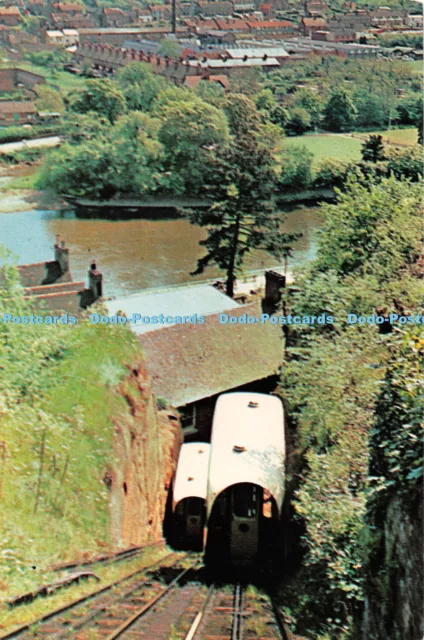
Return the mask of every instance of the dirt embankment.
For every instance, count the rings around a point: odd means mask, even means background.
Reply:
[[[129,411],[124,415],[117,416],[114,421],[114,461],[109,480],[111,491],[111,524],[114,541],[119,546],[143,545],[161,538],[168,491],[175,468],[182,440],[182,433],[177,416],[171,411],[157,411],[155,398],[152,392],[151,383],[142,365],[130,369],[128,377],[119,387],[120,392],[126,400]]]

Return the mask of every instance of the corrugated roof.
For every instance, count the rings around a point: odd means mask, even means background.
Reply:
[[[288,57],[289,55],[284,47],[274,46],[276,47],[267,47],[245,48],[241,48],[227,49],[226,52],[232,59],[238,59],[242,58],[247,55],[249,59],[250,58],[261,58],[265,55],[276,58],[283,57]]]
[[[170,403],[177,407],[236,388],[254,381],[264,379],[277,373],[282,359],[282,331],[278,325],[256,323],[252,324],[219,324],[219,313],[207,317],[204,324],[178,325],[141,335],[139,339],[146,356],[147,369],[152,379],[153,390],[156,395],[166,398]],[[245,314],[258,317],[261,313],[260,306],[254,303],[229,310],[229,315],[241,316]]]
[[[248,58],[246,61],[242,59],[223,59],[219,60],[209,59],[205,62],[194,60],[187,61],[190,66],[215,69],[240,67],[259,66],[279,66],[279,61],[275,58],[268,58],[265,60],[261,57],[259,58]]]

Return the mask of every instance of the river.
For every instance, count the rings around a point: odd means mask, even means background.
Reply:
[[[13,213],[0,213],[0,243],[12,251],[19,264],[53,260],[53,247],[57,233],[65,240],[71,251],[71,270],[74,280],[85,280],[89,264],[94,258],[104,275],[104,295],[115,296],[148,288],[216,278],[220,275],[218,269],[210,268],[201,276],[191,277],[189,272],[195,269],[197,258],[204,254],[204,249],[197,244],[205,235],[205,230],[192,225],[186,219],[156,220],[137,219],[126,221],[115,221],[77,218],[70,212],[32,210]],[[287,214],[284,230],[288,232],[303,232],[303,237],[296,243],[293,257],[289,261],[289,269],[311,260],[316,253],[316,231],[320,223],[317,209],[299,208]],[[245,270],[253,270],[276,265],[276,260],[262,251],[254,251],[245,259]]]

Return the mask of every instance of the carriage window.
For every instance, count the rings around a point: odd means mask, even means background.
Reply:
[[[195,405],[193,404],[180,409],[181,417],[181,425],[184,432],[191,432],[195,431],[196,425],[196,414]]]
[[[248,484],[241,484],[233,487],[233,514],[238,517],[253,517],[257,515],[258,490],[256,486]]]
[[[187,511],[188,515],[200,515],[201,513],[201,500],[197,498],[188,498],[187,501]]]

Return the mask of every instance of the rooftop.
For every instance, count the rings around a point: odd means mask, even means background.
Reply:
[[[0,101],[0,113],[36,113],[37,110],[33,102],[27,101]]]
[[[245,48],[241,48],[227,49],[226,52],[232,59],[242,58],[247,55],[249,59],[250,58],[261,58],[265,55],[276,58],[283,57],[288,57],[289,55],[284,47],[274,46],[276,47],[265,47]]]
[[[220,291],[208,284],[194,284],[171,287],[167,289],[151,289],[126,296],[122,296],[105,302],[110,315],[123,311],[128,318],[136,313],[147,316],[159,315],[170,316],[190,316],[195,314],[204,316],[221,312],[227,309],[238,309],[239,305]],[[132,325],[133,332],[140,334],[162,329],[168,325],[158,324],[143,324],[139,323]]]
[[[264,60],[263,57],[257,58],[252,58],[248,57],[246,60],[242,59],[222,59],[218,60],[210,59],[204,62],[195,60],[188,61],[188,65],[197,67],[200,66],[204,68],[221,68],[225,67],[230,68],[238,67],[261,66],[279,66],[279,62],[276,58],[270,57]]]
[[[277,373],[282,359],[282,334],[280,326],[260,323],[248,324],[219,324],[219,314],[207,316],[204,324],[183,324],[143,334],[139,338],[146,357],[147,368],[152,379],[153,390],[156,395],[165,398],[172,404],[177,407],[233,389],[268,377]],[[230,315],[242,316],[244,314],[258,316],[261,312],[257,302],[237,307],[227,306]]]

